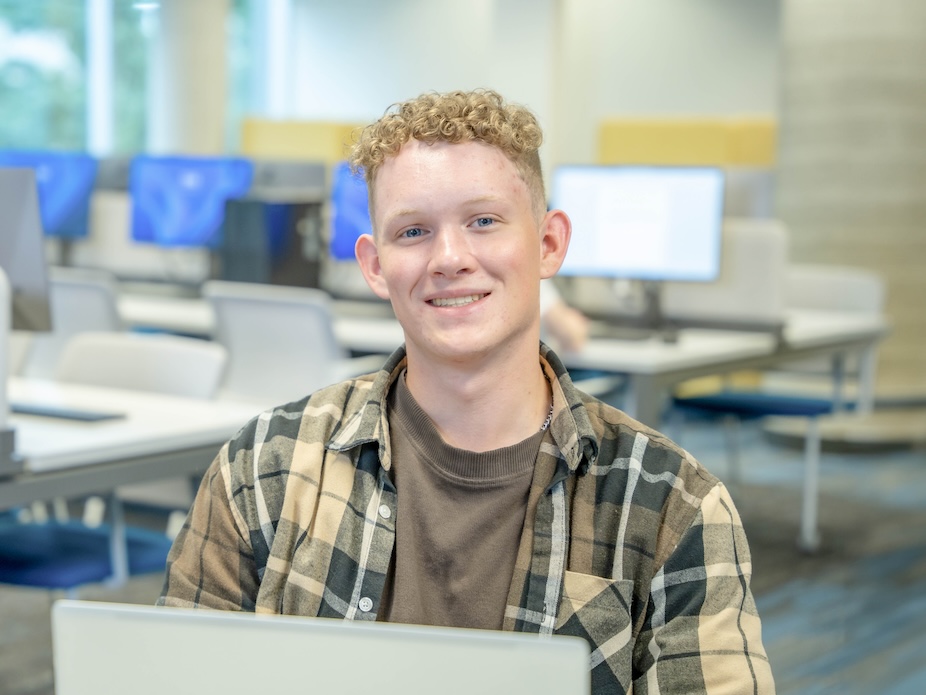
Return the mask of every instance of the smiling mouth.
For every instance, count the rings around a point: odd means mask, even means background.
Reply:
[[[458,307],[473,303],[487,296],[487,294],[475,294],[466,296],[447,298],[437,298],[429,301],[430,304],[437,307]]]

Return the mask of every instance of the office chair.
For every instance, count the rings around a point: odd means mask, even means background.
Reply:
[[[114,556],[124,556],[127,576],[164,571],[167,555],[172,541],[165,533],[131,526],[123,526],[124,537],[114,541],[113,523],[92,527],[80,521],[56,521],[23,523],[11,515],[0,518],[0,583],[4,584],[65,591],[67,595],[74,596],[80,586],[110,580],[113,586],[120,584],[124,579],[116,579]]]
[[[799,549],[808,553],[816,552],[820,545],[820,536],[818,528],[818,499],[821,440],[819,417],[833,412],[833,404],[829,400],[780,394],[733,390],[726,390],[703,395],[677,396],[672,399],[672,406],[679,413],[695,413],[722,417],[726,431],[726,450],[730,473],[730,484],[735,485],[740,479],[739,424],[743,421],[773,416],[788,417],[801,417],[806,419],[806,430],[804,436],[804,472],[800,527],[797,543]]]
[[[785,284],[785,306],[790,310],[836,312],[849,314],[883,317],[886,299],[886,286],[883,278],[869,269],[852,266],[799,263],[791,263],[786,267]],[[777,365],[763,373],[763,389],[824,395],[833,391],[833,362],[825,358],[806,358]],[[846,355],[839,367],[844,379],[849,385],[861,375],[862,366],[855,354]]]
[[[322,387],[352,376],[379,369],[384,361],[380,355],[350,359],[335,337],[329,296],[321,290],[306,288],[211,280],[203,284],[202,294],[214,308],[216,320],[216,338],[229,352],[229,364],[219,390],[219,398],[256,402],[268,407],[301,398]]]
[[[818,509],[819,470],[821,448],[820,418],[835,411],[833,399],[800,393],[762,389],[754,391],[723,389],[718,392],[688,396],[676,396],[671,400],[675,411],[681,414],[699,413],[723,418],[727,436],[727,454],[731,472],[731,483],[739,478],[738,428],[741,421],[770,417],[803,418],[807,421],[804,436],[804,479],[798,547],[805,552],[814,552],[819,548]],[[773,220],[757,220],[745,225],[735,225],[731,230],[731,252],[747,243],[754,247],[761,239],[759,232],[766,227],[766,248],[755,248],[748,254],[738,253],[737,260],[750,259],[748,263],[775,266],[764,270],[758,269],[747,275],[770,278],[776,286],[760,288],[779,298],[781,315],[788,309],[805,308],[844,311],[880,311],[884,297],[883,284],[869,273],[857,270],[811,266],[789,266],[785,261],[787,240],[784,227],[780,227],[777,236],[770,233],[773,226],[779,224]],[[804,368],[824,369],[816,362],[805,362]],[[727,298],[732,306],[740,299]],[[743,277],[744,270],[739,267],[738,274]]]
[[[74,335],[86,331],[121,331],[123,327],[118,311],[115,277],[107,272],[54,267],[49,269],[49,300],[51,309],[52,329],[49,333],[33,333],[31,343],[20,372],[24,377],[53,379],[62,350]]]
[[[217,343],[188,337],[166,334],[117,332],[85,332],[73,336],[64,347],[55,371],[56,381],[186,396],[207,399],[215,395],[227,361],[227,350]]]
[[[17,376],[21,374],[31,346],[32,336],[30,332],[15,330],[9,332],[9,355],[8,374],[11,376]]]
[[[89,499],[84,521],[68,520],[62,500],[56,500],[56,513],[51,520],[37,519],[25,522],[9,514],[0,519],[0,583],[64,590],[71,594],[84,584],[106,581],[118,586],[130,575],[163,571],[172,540],[167,533],[127,525],[124,520],[121,498],[132,488],[120,488],[110,495],[106,507],[107,523],[90,522],[89,516],[102,517],[102,501],[96,498]],[[226,350],[218,344],[171,335],[87,332],[73,336],[64,347],[54,375],[60,381],[206,398],[214,395],[226,363]]]

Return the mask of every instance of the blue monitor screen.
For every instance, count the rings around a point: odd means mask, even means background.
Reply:
[[[372,227],[369,213],[367,185],[361,173],[353,174],[347,162],[340,162],[334,166],[332,174],[331,197],[331,237],[329,250],[332,257],[338,260],[355,260],[354,248],[357,238],[364,234],[372,234]]]
[[[0,154],[0,166],[29,168],[34,170],[38,191],[40,213],[45,235],[66,238],[80,238],[88,236],[89,205],[97,170],[97,160],[86,153],[68,152],[13,150],[2,150]]]
[[[253,164],[248,159],[217,157],[174,157],[138,156],[133,159],[130,170],[129,189],[132,200],[132,219],[131,232],[133,240],[171,247],[217,247],[221,242],[221,231],[227,200],[244,197],[251,185],[253,176]]]
[[[560,275],[593,276],[660,281],[711,281],[719,276],[723,214],[724,174],[720,168],[707,167],[603,165],[564,165],[554,171],[551,201],[553,206],[566,212],[573,223],[572,238]]]

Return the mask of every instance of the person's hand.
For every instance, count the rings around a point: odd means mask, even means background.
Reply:
[[[549,308],[543,318],[547,330],[563,351],[579,351],[584,345],[589,335],[589,321],[586,316],[563,301],[559,301]]]

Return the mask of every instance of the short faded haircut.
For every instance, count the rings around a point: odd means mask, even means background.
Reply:
[[[397,155],[404,144],[413,139],[428,143],[441,141],[451,143],[478,141],[499,149],[512,161],[528,188],[533,209],[539,220],[546,212],[546,199],[539,150],[543,137],[542,130],[534,114],[523,106],[508,104],[494,90],[481,90],[426,93],[407,101],[393,104],[380,119],[364,128],[353,148],[349,160],[354,172],[362,171],[367,182],[371,219],[373,215],[373,192],[376,173],[387,159]]]

